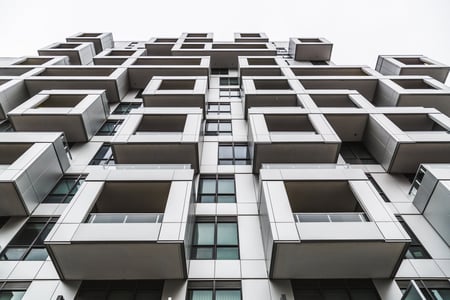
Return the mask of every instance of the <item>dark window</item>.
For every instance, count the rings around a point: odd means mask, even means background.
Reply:
[[[380,298],[374,285],[371,280],[361,279],[345,279],[337,280],[333,279],[317,280],[312,280],[306,279],[304,280],[291,280],[295,300],[311,299],[316,300],[338,299],[343,300],[379,300]]]
[[[218,165],[250,165],[251,163],[250,155],[248,149],[248,144],[231,143],[220,143],[218,149]]]
[[[241,300],[241,285],[240,281],[189,281],[188,284],[187,300]]]
[[[123,120],[107,120],[99,130],[96,135],[99,136],[112,136],[118,131],[120,127],[123,122]]]
[[[211,69],[211,74],[214,75],[228,75],[229,72],[228,69]]]
[[[137,98],[142,99],[142,94],[144,90],[145,89],[140,89],[137,93],[134,98]]]
[[[208,113],[215,113],[219,114],[224,113],[230,114],[231,112],[231,107],[229,102],[210,102],[212,103],[208,103]]]
[[[221,77],[220,80],[220,85],[223,86],[235,85],[239,85],[239,79],[236,77]]]
[[[220,88],[219,91],[219,97],[240,97],[240,89],[238,88]]]
[[[205,135],[215,136],[222,135],[231,135],[232,133],[232,127],[231,120],[206,120],[205,129]]]
[[[22,299],[26,291],[30,284],[30,282],[10,281],[8,282],[0,282],[0,300],[18,300]]]
[[[194,227],[191,258],[194,259],[203,259],[208,260],[215,259],[220,260],[235,259],[239,259],[238,232],[237,222],[235,217],[205,217],[201,218],[197,218]]]
[[[390,201],[381,188],[377,183],[373,177],[370,173],[366,173],[366,177],[367,176],[369,180],[375,188],[376,189],[378,193],[382,198],[385,202],[390,202]]]
[[[100,148],[99,150],[89,164],[90,165],[113,165],[116,163],[115,162],[110,144],[103,144]]]
[[[407,293],[408,288],[413,289],[417,289],[414,287],[417,287],[425,298],[425,299],[430,300],[446,300],[450,299],[450,283],[446,280],[413,280],[414,284],[413,286],[412,281],[406,280],[398,280],[397,283],[399,287],[403,294]],[[408,294],[410,298],[406,297],[405,299],[421,299],[418,297],[413,297],[417,294],[413,292]]]
[[[133,300],[160,300],[162,296],[163,281],[157,280],[141,280],[105,281],[100,280],[96,281],[83,281],[74,300],[110,300],[114,299]]]
[[[314,65],[328,65],[328,62],[326,61],[311,61],[311,64]]]
[[[340,153],[346,162],[352,164],[376,164],[379,163],[375,160],[362,143],[358,142],[343,142],[341,145]]]
[[[397,218],[400,223],[405,230],[411,238],[411,242],[409,247],[405,255],[405,259],[428,259],[432,258],[430,256],[420,242],[413,232],[406,223],[401,216],[397,216]]]
[[[201,176],[199,183],[199,189],[197,201],[200,203],[236,203],[235,188],[235,181],[233,175],[216,175],[214,176]]]
[[[0,132],[13,132],[15,131],[11,123],[7,120],[6,120],[0,123]]]
[[[141,103],[131,102],[121,102],[116,108],[113,112],[112,114],[119,115],[124,115],[129,114],[129,112],[133,109],[141,107]]]
[[[30,218],[8,245],[1,255],[0,260],[11,260],[15,261],[18,260],[39,261],[46,260],[48,256],[44,243],[46,237],[56,222],[58,218],[40,218],[36,217],[34,218]]]
[[[86,176],[81,174],[79,175],[64,175],[53,189],[47,196],[43,201],[43,203],[69,203],[78,190],[81,185],[85,180]]]

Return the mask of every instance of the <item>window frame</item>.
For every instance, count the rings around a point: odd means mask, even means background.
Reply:
[[[111,144],[107,143],[103,143],[102,145],[91,160],[88,165],[98,165],[102,166],[109,165],[115,165],[115,160]],[[101,157],[100,156],[101,151],[102,153],[102,149],[106,153]],[[106,156],[110,151],[110,155],[108,157]],[[103,149],[106,149],[106,151],[104,150]]]
[[[220,114],[231,114],[231,103],[229,102],[208,102],[207,105],[207,113]],[[213,106],[217,106],[217,109],[214,110],[210,107]],[[224,108],[229,108],[225,110],[220,109],[222,108],[221,107]]]
[[[236,183],[234,174],[230,175],[222,174],[217,174],[213,175],[200,175],[199,182],[197,197],[197,203],[236,203]],[[219,193],[219,181],[222,180],[233,180],[233,186],[234,192],[232,193]],[[213,193],[202,193],[203,181],[204,180],[215,180],[215,192]],[[235,201],[231,202],[219,202],[220,195],[221,196],[226,196],[230,197],[233,196]],[[214,197],[214,202],[205,202],[201,201],[202,197],[204,197],[205,196]]]
[[[133,109],[140,108],[142,105],[142,103],[138,102],[120,102],[117,107],[116,107],[112,113],[112,115],[128,115],[131,110]],[[118,111],[119,108],[124,108],[120,111]]]
[[[22,299],[28,289],[31,282],[29,281],[11,281],[4,280],[0,281],[0,297],[3,291],[4,292],[23,292],[23,293],[20,298],[21,299]],[[19,298],[15,297],[11,299],[17,299]]]
[[[195,300],[193,297],[193,291],[211,291],[211,299],[216,300],[216,291],[239,291],[239,300],[242,300],[242,290],[241,281],[237,280],[189,280],[188,283],[186,295],[186,300]]]
[[[42,202],[43,203],[59,204],[64,203],[70,203],[71,199],[75,196],[79,189],[79,187],[85,180],[87,176],[88,175],[82,174],[65,174],[58,182]],[[55,189],[56,191],[61,183],[65,180],[71,180],[74,179],[75,181],[71,186],[68,191],[68,192],[64,194],[60,193],[55,193]],[[60,202],[48,201],[48,198],[53,196],[60,197],[61,197],[61,201]],[[69,201],[66,200],[70,197]]]
[[[111,119],[107,119],[97,132],[96,135],[97,136],[114,136],[117,132],[123,123],[124,120],[122,119],[117,119],[115,120]],[[108,124],[112,124],[112,130],[104,130],[104,127]]]
[[[234,143],[219,143],[218,146],[218,165],[250,165],[252,164],[248,143],[236,143],[232,142]],[[230,157],[221,157],[221,147],[231,147],[232,151],[232,156]],[[244,158],[238,157],[236,157],[236,147],[246,147],[246,155]],[[230,163],[223,163],[225,162],[232,162]]]
[[[343,142],[342,144],[341,142],[341,147],[339,153],[344,161],[348,164],[379,164],[378,162],[368,150],[362,142]],[[367,153],[370,157],[369,158],[365,158],[358,154],[357,150],[361,150],[361,149]],[[341,151],[346,150],[350,152],[353,156],[352,158],[346,158]]]
[[[227,119],[226,120],[220,119],[207,119],[205,122],[205,128],[204,135],[207,136],[213,136],[228,135],[232,135],[232,121]],[[210,125],[211,124],[217,124],[217,129],[216,131],[208,130],[208,125]],[[221,130],[221,124],[229,124],[230,128],[230,130],[229,131],[223,130]]]
[[[410,237],[411,238],[411,242],[408,248],[405,253],[404,259],[432,259],[432,258],[426,249],[417,237],[412,230],[401,216],[397,216],[397,219],[400,224]],[[423,255],[423,257],[415,257],[414,253],[415,253],[412,249],[420,250],[420,251]]]

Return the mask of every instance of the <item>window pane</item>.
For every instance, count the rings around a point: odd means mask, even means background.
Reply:
[[[54,194],[67,194],[74,185],[76,181],[76,179],[62,179],[53,190],[51,193]]]
[[[195,226],[194,231],[194,235],[193,244],[196,245],[214,245],[214,224],[212,223],[196,223]]]
[[[202,196],[201,195],[200,200],[199,202],[204,203],[214,203],[215,201],[215,196],[211,196],[213,195],[209,196]]]
[[[212,300],[213,298],[213,292],[210,290],[192,290],[190,294],[190,300]]]
[[[207,125],[206,131],[218,131],[218,123],[208,122]]]
[[[244,159],[248,158],[248,155],[247,146],[235,146],[234,148],[235,158],[238,159]]]
[[[217,226],[217,245],[238,245],[237,230],[237,224],[235,223],[218,223]]]
[[[192,259],[213,259],[213,248],[211,247],[194,247],[192,251]]]
[[[431,292],[436,299],[439,300],[445,300],[450,299],[450,289],[431,289]]]
[[[233,194],[235,193],[234,180],[235,179],[219,179],[218,182],[218,194]]]
[[[239,290],[217,290],[216,293],[216,300],[240,300],[241,298],[241,294]]]
[[[45,248],[32,248],[25,258],[26,261],[42,261],[47,259],[48,255],[48,254]]]
[[[233,147],[231,146],[227,146],[219,145],[219,159],[229,159],[233,158]]]
[[[215,194],[216,192],[216,180],[214,179],[202,179],[201,182],[201,189],[200,193],[203,194]]]
[[[219,110],[219,106],[215,104],[210,104],[208,107],[208,111],[213,112],[215,112]]]
[[[230,110],[230,104],[221,104],[219,108],[220,112],[230,112],[231,108]]]
[[[18,300],[22,299],[25,293],[25,291],[0,291],[0,300]]]
[[[236,247],[218,247],[217,250],[217,259],[220,260],[224,260],[231,259],[229,260],[235,259],[239,259],[239,255],[238,248]]]
[[[219,159],[219,165],[232,165],[233,163],[233,161],[231,160],[225,160],[221,159],[220,161]]]
[[[46,203],[60,203],[64,201],[65,195],[48,195],[43,202]]]
[[[29,246],[36,238],[44,226],[46,224],[40,223],[28,223],[26,224],[25,224],[21,232],[17,235],[14,238],[10,243],[10,245],[20,245]]]
[[[20,260],[23,256],[26,251],[26,248],[7,248],[5,252],[2,255],[0,259],[3,260]]]
[[[233,195],[232,197],[231,195],[229,196],[219,195],[217,201],[219,203],[236,203],[236,197]]]
[[[231,132],[231,123],[220,123],[219,126],[221,132]]]
[[[39,236],[39,237],[34,244],[37,245],[44,246],[44,241],[48,234],[51,230],[54,225],[54,223],[49,223],[42,232]]]

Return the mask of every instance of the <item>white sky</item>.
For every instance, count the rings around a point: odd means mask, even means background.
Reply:
[[[260,0],[159,0],[127,0],[123,1],[105,0],[0,0],[0,56],[12,56],[37,55],[37,49],[58,41],[64,41],[66,37],[81,31],[89,32],[108,31],[113,32],[114,40],[147,40],[151,37],[177,37],[183,32],[213,32],[215,40],[232,40],[234,32],[265,32],[272,41],[287,41],[289,37],[325,37],[334,43],[332,59],[336,64],[359,64],[374,67],[378,54],[421,54],[450,65],[450,0],[282,0],[278,1]]]

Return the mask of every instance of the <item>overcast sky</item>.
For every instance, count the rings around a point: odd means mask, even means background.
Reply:
[[[336,64],[359,64],[374,67],[378,54],[423,54],[437,60],[450,65],[450,0],[305,0],[253,0],[171,0],[152,1],[128,0],[121,1],[107,0],[0,0],[0,56],[12,56],[37,55],[36,49],[57,41],[64,41],[65,37],[81,31],[87,32],[110,31],[116,40],[147,40],[151,37],[178,37],[181,32],[213,32],[215,40],[232,40],[234,32],[265,32],[271,40],[286,40],[290,37],[325,37],[334,43],[332,59]]]

